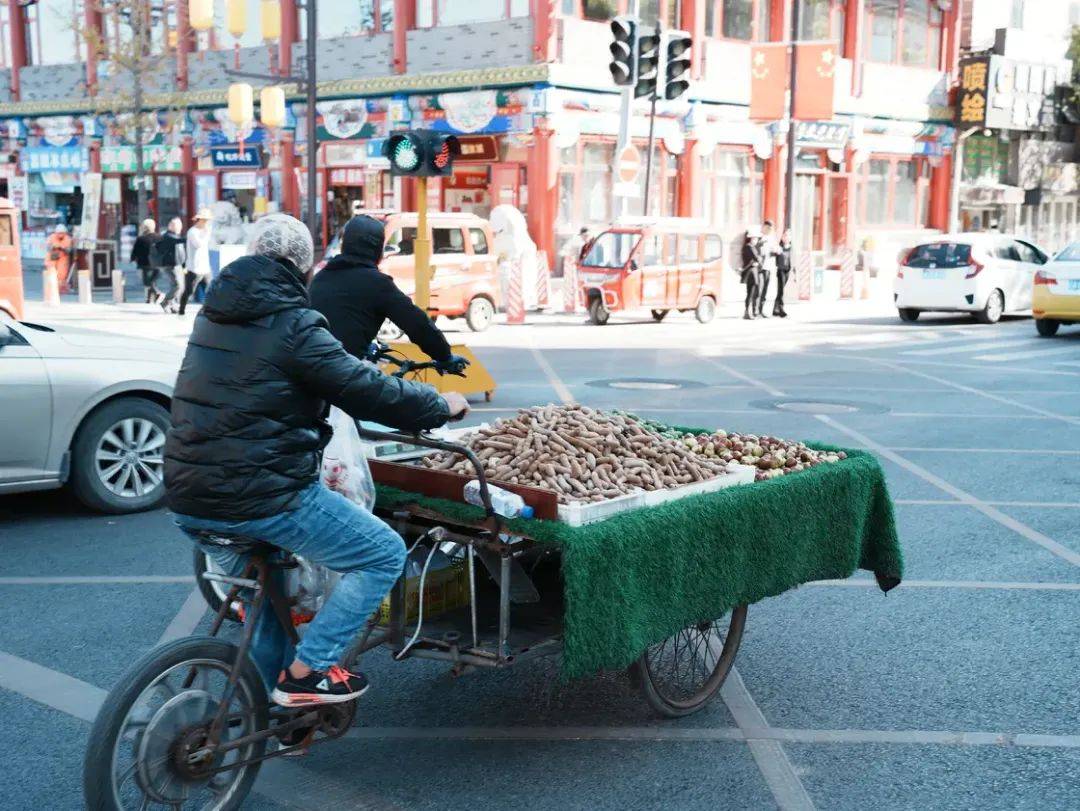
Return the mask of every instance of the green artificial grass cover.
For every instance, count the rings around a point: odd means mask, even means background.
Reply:
[[[693,622],[721,617],[737,605],[752,603],[810,581],[850,577],[858,567],[873,572],[884,592],[899,584],[903,566],[891,504],[882,469],[870,453],[845,449],[849,458],[782,477],[689,497],[664,505],[625,512],[595,524],[574,528],[559,522],[519,519],[508,522],[512,531],[561,545],[565,601],[563,674],[572,677],[628,666],[647,648]],[[379,506],[422,505],[453,519],[476,521],[483,518],[483,510],[468,504],[424,497],[391,488],[378,487]],[[814,443],[816,449],[841,450]]]

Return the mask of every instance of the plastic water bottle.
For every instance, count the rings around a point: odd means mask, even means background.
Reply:
[[[525,503],[521,496],[501,488],[489,484],[488,488],[494,510],[498,514],[506,518],[512,518],[519,517],[527,519],[532,518],[534,513],[533,508]],[[484,506],[481,496],[480,483],[478,479],[473,479],[464,486],[464,497],[466,502],[478,506]]]

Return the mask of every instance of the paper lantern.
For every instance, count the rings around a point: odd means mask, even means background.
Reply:
[[[213,27],[214,21],[214,5],[213,0],[190,0],[189,5],[189,23],[192,29],[199,31],[208,31]]]
[[[271,41],[279,39],[281,35],[281,10],[279,0],[262,0],[261,5],[261,23],[262,37],[264,41]]]
[[[226,28],[232,36],[238,39],[243,36],[247,29],[247,0],[226,0]]]
[[[229,86],[228,93],[228,117],[238,127],[253,121],[253,90],[251,85],[246,83],[234,83]]]
[[[274,128],[284,126],[286,113],[285,102],[285,96],[283,88],[279,86],[267,86],[260,89],[260,117],[264,126]]]

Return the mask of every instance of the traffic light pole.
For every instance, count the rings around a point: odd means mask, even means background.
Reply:
[[[791,4],[792,12],[791,47],[788,110],[788,130],[786,163],[784,229],[791,229],[794,238],[793,219],[794,197],[794,185],[797,151],[797,136],[794,115],[794,106],[797,82],[796,63],[796,55],[800,26],[800,9],[801,3],[796,2]]]
[[[622,89],[621,97],[618,141],[616,148],[616,155],[620,155],[627,145],[631,144],[631,134],[630,130],[635,82]],[[621,195],[614,194],[615,183],[612,183],[613,192],[612,211],[615,219],[625,214],[626,198]],[[627,11],[627,15],[639,21],[639,0],[629,0]],[[636,62],[637,45],[636,40],[632,45],[632,57]]]
[[[645,185],[643,197],[643,206],[642,215],[648,217],[653,154],[656,107],[658,95],[655,89],[651,95],[650,110],[649,130],[646,161]]]
[[[417,306],[426,313],[429,307],[431,274],[430,269],[430,241],[428,237],[428,179],[425,175],[416,177],[418,198],[417,205],[417,234],[414,245],[415,288],[414,301]]]
[[[305,0],[304,7],[306,15],[306,52],[305,56],[306,70],[305,84],[306,96],[307,161],[307,194],[308,198],[307,223],[312,237],[315,254],[318,255],[321,248],[321,230],[319,226],[317,199],[318,195],[317,162],[318,143],[317,138],[317,89],[316,78],[317,62],[316,58],[317,38],[317,0]],[[290,182],[290,178],[282,182]]]

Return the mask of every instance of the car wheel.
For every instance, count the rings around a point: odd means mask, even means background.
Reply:
[[[141,398],[125,397],[108,402],[90,415],[79,428],[72,447],[71,468],[71,484],[76,497],[91,509],[108,513],[127,513],[157,508],[166,494],[163,481],[163,456],[166,432],[169,426],[169,412],[157,403]]]
[[[899,308],[898,312],[901,320],[905,322],[914,322],[919,319],[921,312],[920,310],[912,308]]]
[[[592,324],[601,326],[607,323],[610,316],[610,312],[606,307],[600,297],[595,297],[590,300],[588,307],[588,313],[589,319]]]
[[[388,343],[396,341],[402,337],[404,333],[398,326],[389,320],[385,320],[381,326],[377,334],[377,339],[384,343]]]
[[[478,295],[469,302],[465,318],[468,326],[473,332],[482,332],[489,328],[494,319],[495,311],[492,302],[488,299]]]
[[[670,311],[666,309],[651,309],[651,315],[654,321],[659,322],[663,321]]]
[[[698,303],[695,312],[695,316],[698,321],[703,324],[711,322],[714,319],[716,311],[716,300],[711,296],[703,296]]]
[[[1038,334],[1044,337],[1053,337],[1058,331],[1060,324],[1059,320],[1049,319],[1036,319],[1035,323]]]
[[[976,314],[976,318],[980,323],[989,324],[997,323],[1001,319],[1004,309],[1004,297],[1000,290],[995,289],[989,294],[986,304],[982,310]]]

